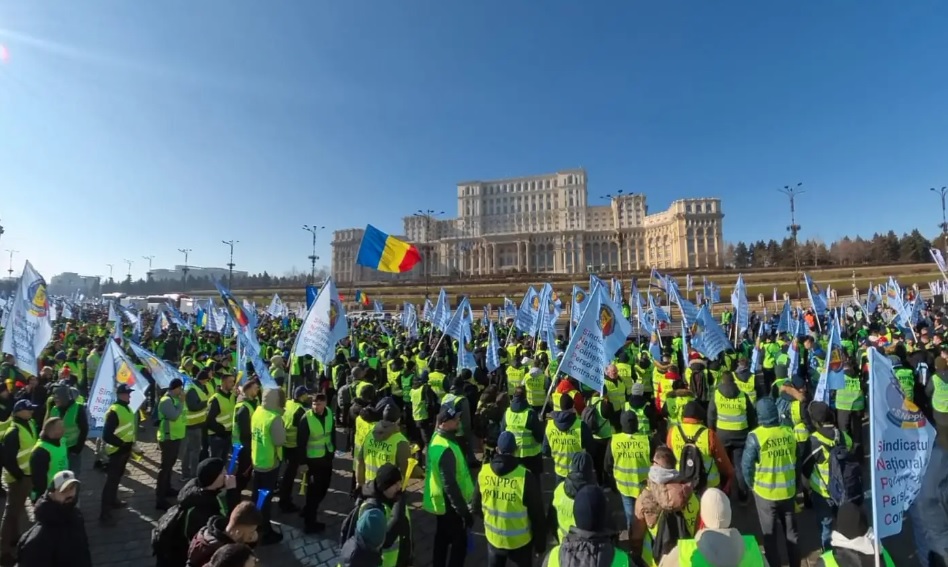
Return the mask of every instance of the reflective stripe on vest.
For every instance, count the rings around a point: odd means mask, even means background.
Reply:
[[[169,440],[180,440],[185,437],[186,429],[186,418],[183,411],[178,416],[173,422],[168,420],[159,412],[159,425],[157,435],[158,442]],[[174,407],[180,410],[182,402],[178,399],[172,398],[166,394],[159,400],[159,406],[166,401],[170,401]]]
[[[523,503],[526,469],[519,464],[514,470],[502,477],[493,472],[490,466],[482,467],[478,479],[478,485],[480,489],[486,539],[495,548],[507,550],[515,550],[530,544],[531,536],[530,523],[526,507]]]
[[[729,398],[723,395],[719,390],[714,390],[714,400],[717,411],[717,421],[716,425],[717,429],[725,431],[742,431],[748,429],[747,408],[747,399],[743,393],[739,393],[738,398]]]
[[[209,395],[205,387],[196,382],[192,382],[187,389],[188,391],[193,390],[196,392],[198,397],[203,404],[203,408],[197,411],[187,410],[187,427],[195,426],[203,424],[206,418],[207,412],[207,402]]]
[[[211,400],[217,400],[219,410],[215,420],[219,424],[228,432],[232,431],[233,425],[233,416],[236,400],[234,394],[225,395],[218,391],[212,396]]]
[[[5,439],[9,438],[12,436],[18,436],[19,448],[16,458],[17,465],[28,479],[31,472],[30,467],[30,457],[37,440],[38,435],[34,424],[31,420],[28,426],[20,423],[14,422],[12,427],[6,432]],[[8,484],[15,482],[16,479],[3,467],[3,480]]]
[[[838,410],[849,411],[860,411],[865,409],[865,401],[862,390],[861,380],[857,377],[845,375],[845,387],[835,391],[835,405]]]
[[[513,396],[515,388],[521,385],[526,374],[527,369],[523,367],[516,368],[512,366],[508,366],[506,370],[507,384],[508,395]]]
[[[284,447],[291,448],[297,447],[297,441],[298,431],[294,419],[296,413],[302,406],[295,400],[287,400],[285,404],[284,411],[282,418],[286,432]]]
[[[463,498],[468,505],[472,502],[475,488],[466,459],[458,444],[452,439],[448,438],[436,431],[429,445],[428,466],[425,471],[425,481],[423,493],[423,509],[435,515],[444,515],[446,511],[446,505],[443,484],[441,480],[440,460],[445,451],[451,451],[455,459],[456,469],[455,476]]]
[[[802,416],[802,403],[798,400],[794,400],[791,404],[790,408],[791,412],[791,419],[793,423],[793,431],[795,439],[799,444],[807,441],[809,437],[809,432]]]
[[[303,418],[306,419],[309,435],[306,448],[306,457],[312,459],[324,457],[327,452],[334,452],[334,446],[332,436],[332,431],[333,415],[331,410],[326,407],[326,412],[323,418],[323,422],[320,421],[312,410],[307,410]],[[324,423],[330,424],[328,430],[324,427]]]
[[[757,438],[760,449],[758,461],[755,466],[753,489],[754,493],[767,501],[780,501],[793,498],[796,493],[795,475],[795,462],[796,440],[791,429],[784,426],[776,426],[768,427],[762,426],[755,429],[751,434]]]
[[[64,415],[61,408],[55,405],[51,408],[50,415],[55,417],[59,417],[63,420],[64,432],[63,439],[65,443],[66,447],[73,447],[77,444],[80,434],[77,420],[79,404],[73,401],[69,406]],[[6,429],[0,428],[0,433]]]
[[[538,407],[543,405],[546,400],[546,376],[542,374],[538,374],[535,376],[531,375],[527,375],[524,380],[524,385],[526,394],[527,402],[530,406]]]
[[[823,456],[822,462],[818,462],[812,471],[809,480],[811,488],[817,493],[826,498],[830,497],[827,485],[830,475],[830,450],[835,447],[837,442],[835,438],[830,439],[818,431],[813,433],[813,437],[821,444],[818,450],[822,452]],[[852,449],[852,440],[847,433],[843,433],[844,444],[848,449]]]
[[[552,420],[547,423],[546,430],[546,435],[554,464],[555,474],[560,477],[567,477],[569,470],[569,465],[574,454],[582,451],[581,420],[577,417],[568,431],[561,431]]]
[[[282,455],[281,448],[274,445],[270,434],[270,429],[273,422],[281,418],[279,413],[260,406],[254,410],[251,420],[251,458],[254,469],[270,470],[278,466]]]
[[[651,462],[651,453],[648,435],[641,433],[632,434],[620,433],[615,433],[612,438],[610,446],[614,462],[613,473],[619,493],[628,497],[637,498],[645,487]]]
[[[370,422],[358,415],[355,420],[355,428],[353,448],[353,458],[352,460],[353,470],[355,470],[357,463],[357,459],[355,458],[359,453],[367,436],[370,434],[375,425],[375,422]]]
[[[516,457],[531,457],[540,454],[542,448],[539,442],[536,441],[532,431],[527,428],[527,424],[530,415],[535,415],[531,407],[518,413],[509,408],[505,412],[504,418],[507,431],[513,435],[517,444]]]
[[[651,425],[649,420],[645,413],[645,406],[637,408],[633,408],[629,402],[626,402],[623,409],[636,414],[638,423],[638,433],[642,433],[647,435],[652,433]]]
[[[115,413],[118,419],[118,425],[114,432],[115,436],[126,443],[131,443],[135,441],[137,429],[134,415],[126,405],[114,404],[107,411]],[[119,447],[107,444],[106,453],[110,455],[118,451]]]
[[[397,465],[397,454],[399,445],[403,442],[407,444],[407,440],[401,432],[397,432],[383,440],[376,439],[374,435],[368,435],[362,446],[362,452],[363,462],[365,466],[365,483],[370,482],[376,478],[379,469],[386,464]]]

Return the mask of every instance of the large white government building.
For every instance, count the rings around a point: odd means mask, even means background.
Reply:
[[[562,274],[594,272],[600,273],[678,269],[716,268],[722,266],[722,214],[720,198],[693,198],[674,200],[667,210],[649,214],[645,195],[618,191],[607,197],[608,204],[588,205],[587,171],[576,168],[551,174],[487,181],[470,181],[457,184],[458,208],[457,219],[416,214],[403,218],[404,234],[397,237],[415,244],[422,253],[424,261],[409,273],[392,275],[355,265],[364,228],[338,230],[333,233],[332,275],[337,282],[361,282],[424,279],[426,275],[434,277],[460,277],[502,275],[512,273],[547,273]]]

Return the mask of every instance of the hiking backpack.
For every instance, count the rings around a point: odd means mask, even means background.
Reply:
[[[864,493],[861,465],[857,456],[846,445],[844,440],[840,438],[840,434],[837,431],[837,443],[828,451],[829,467],[829,478],[826,483],[831,502],[837,507],[847,502],[852,502],[858,505],[862,504]]]
[[[695,492],[699,492],[704,489],[707,483],[707,472],[704,467],[703,455],[700,449],[697,445],[697,440],[702,433],[706,431],[705,427],[700,427],[692,437],[687,436],[679,424],[677,428],[684,442],[679,461],[679,472],[682,479],[687,483],[691,484]]]
[[[346,516],[341,524],[339,544],[341,546],[355,534],[357,524],[365,499],[360,496],[356,500],[352,509]]]

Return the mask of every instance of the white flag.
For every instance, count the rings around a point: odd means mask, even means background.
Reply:
[[[30,375],[38,375],[37,360],[52,337],[52,328],[49,318],[49,305],[46,282],[27,260],[11,305],[7,306],[10,312],[2,342],[2,351],[13,356],[17,368]]]

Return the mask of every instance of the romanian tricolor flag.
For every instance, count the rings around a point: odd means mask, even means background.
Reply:
[[[368,306],[371,301],[367,294],[360,290],[356,290],[355,294],[355,298],[356,302],[364,306]]]
[[[395,273],[402,273],[411,270],[421,259],[421,255],[415,246],[395,238],[377,229],[371,225],[367,225],[360,247],[356,263],[382,272]]]

